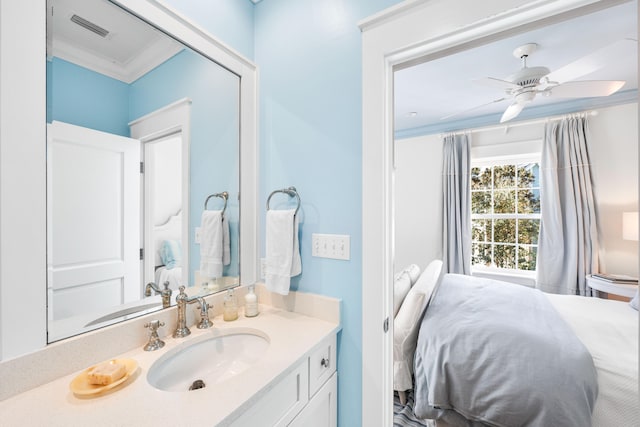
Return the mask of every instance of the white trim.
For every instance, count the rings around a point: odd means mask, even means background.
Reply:
[[[45,43],[46,1],[2,1],[0,3],[0,246],[0,361],[46,346],[46,111],[45,92],[46,88],[45,71],[46,47]]]
[[[4,360],[43,348],[46,344],[46,198],[45,157],[46,149],[46,0],[4,1],[0,2],[0,146],[0,289],[0,358]],[[152,0],[121,0],[117,3],[222,65],[240,76],[241,94],[240,102],[241,176],[241,271],[243,283],[255,282],[257,262],[257,67],[252,63],[198,27]],[[15,328],[19,318],[20,328]],[[246,164],[244,157],[249,152]]]
[[[128,84],[133,82],[155,68],[179,53],[184,49],[181,45],[172,40],[161,38],[143,51],[127,63],[114,62],[94,54],[88,51],[74,46],[64,40],[56,40],[54,47],[52,49],[52,56],[56,57]]]
[[[563,15],[562,19],[620,3],[619,1],[595,0],[499,0],[480,2],[453,0],[439,2],[410,0],[388,10],[389,20],[384,12],[360,23],[363,34],[363,96],[362,100],[363,110],[363,199],[362,328],[363,371],[362,376],[362,424],[369,426],[386,426],[392,423],[391,375],[392,355],[390,349],[392,334],[382,332],[382,323],[391,311],[392,295],[393,189],[392,165],[393,159],[393,129],[392,124],[393,102],[392,71],[403,67],[518,33],[525,28],[539,27]]]
[[[182,185],[181,218],[181,243],[183,248],[182,259],[183,266],[181,279],[183,283],[189,283],[189,271],[190,225],[189,221],[190,215],[190,157],[191,135],[191,99],[184,98],[134,120],[129,123],[131,137],[141,141],[143,154],[146,144],[177,133],[181,133],[182,147]],[[154,247],[153,233],[154,223],[145,208],[144,235],[144,247],[145,255],[143,265],[143,274],[144,282],[154,280],[155,254],[149,249]],[[144,206],[153,206],[153,195],[148,180],[144,178]]]

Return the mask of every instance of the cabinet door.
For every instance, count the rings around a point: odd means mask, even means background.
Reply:
[[[309,398],[313,397],[320,388],[331,376],[336,370],[336,335],[334,334],[319,345],[317,349],[310,354],[309,361]]]
[[[301,412],[289,425],[291,427],[337,427],[337,373],[334,373],[331,377],[320,389]]]
[[[249,409],[231,424],[234,427],[245,427],[268,426],[280,427],[288,425],[292,420],[308,402],[308,360],[306,357],[294,370],[274,386]]]

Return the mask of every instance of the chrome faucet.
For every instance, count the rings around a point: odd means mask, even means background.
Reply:
[[[160,327],[165,325],[164,322],[160,322],[159,320],[154,320],[149,322],[144,325],[145,328],[149,328],[151,332],[148,343],[144,347],[144,351],[154,351],[161,348],[165,346],[165,342],[160,339],[157,332]]]
[[[201,329],[205,329],[213,326],[213,322],[209,318],[208,309],[213,307],[205,301],[203,297],[198,297],[197,299],[199,303],[200,315],[200,321],[196,328]]]
[[[152,290],[161,295],[162,299],[163,308],[168,308],[171,304],[171,299],[172,291],[169,287],[170,285],[169,281],[164,281],[164,289],[160,290],[154,282],[150,282],[146,285],[145,290],[145,296],[150,297]]]
[[[184,286],[179,286],[179,293],[176,297],[177,309],[177,315],[178,313],[176,330],[174,331],[172,336],[175,338],[188,336],[191,333],[186,324],[186,308],[187,304],[191,304],[197,302],[201,303],[199,307],[201,311],[201,320],[197,327],[200,329],[208,328],[214,324],[208,319],[208,309],[212,307],[205,302],[204,298],[200,296],[191,298],[184,292],[185,288]]]

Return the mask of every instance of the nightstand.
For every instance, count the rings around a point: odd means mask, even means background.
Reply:
[[[632,284],[624,284],[607,281],[589,275],[586,278],[586,285],[591,288],[607,294],[606,299],[617,299],[627,301],[633,298],[638,288],[638,285]]]

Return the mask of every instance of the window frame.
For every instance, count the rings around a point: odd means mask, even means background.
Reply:
[[[473,213],[473,198],[470,197],[470,217],[471,221],[480,219],[489,220],[511,219],[515,220],[515,244],[496,242],[494,240],[494,227],[491,227],[491,241],[478,242],[473,240],[473,233],[471,233],[471,244],[478,243],[482,243],[494,246],[498,245],[515,246],[516,253],[515,268],[504,268],[496,266],[494,260],[496,255],[492,249],[491,253],[491,266],[485,266],[481,264],[471,264],[472,273],[476,272],[506,274],[510,275],[535,276],[537,270],[525,270],[518,268],[517,254],[520,247],[533,247],[538,248],[538,243],[534,244],[522,244],[518,242],[519,221],[528,219],[541,220],[541,213]],[[470,170],[477,167],[481,169],[497,166],[510,165],[517,165],[525,163],[537,163],[540,168],[541,160],[541,152],[503,155],[472,158],[470,165]],[[491,205],[493,208],[493,200],[495,189],[492,175],[492,186],[488,189],[491,194]],[[517,187],[517,175],[516,175],[513,189],[516,193],[516,210],[517,208],[517,191],[522,187]],[[469,175],[470,187],[470,196],[475,192],[486,191],[488,190],[475,190],[471,189],[471,180],[472,174]],[[542,193],[542,185],[540,184],[536,187],[529,187]]]

